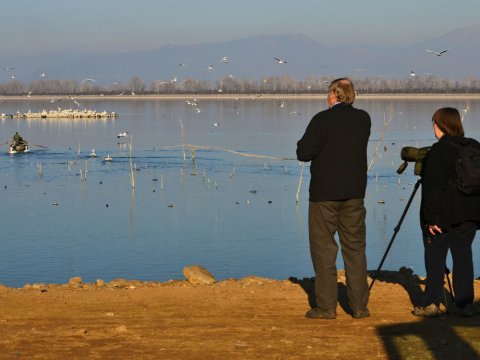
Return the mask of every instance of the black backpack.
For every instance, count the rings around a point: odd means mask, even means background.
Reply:
[[[457,138],[457,141],[453,141],[453,139],[449,142],[457,147],[458,151],[458,155],[455,167],[455,178],[453,182],[457,189],[467,195],[480,195],[480,143],[474,139],[470,138]]]

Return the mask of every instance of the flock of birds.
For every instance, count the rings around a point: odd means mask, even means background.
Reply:
[[[109,154],[103,157],[102,156],[102,160],[106,162],[111,162],[113,161],[113,157]],[[125,138],[127,137],[129,133],[127,132],[121,132],[117,134],[117,139]],[[89,157],[93,158],[97,158],[97,153],[96,155],[95,149],[92,149],[90,153],[89,152]],[[120,143],[119,144],[120,146]]]
[[[448,48],[439,50],[424,49],[425,51],[438,57],[445,55],[445,54],[451,49]],[[170,79],[157,82],[156,85],[159,86],[173,84],[177,83],[178,79],[176,75]],[[14,71],[16,67],[10,66],[5,66],[1,68],[10,74],[11,80],[16,78]],[[287,64],[288,62],[285,58],[275,57],[273,59],[279,64]],[[81,86],[88,82],[92,83],[97,81],[92,78],[86,78],[79,82]],[[229,64],[230,60],[228,56],[223,56],[219,61],[224,64]],[[213,64],[209,64],[203,73],[212,72],[215,68]],[[68,99],[73,101],[75,105],[80,106],[80,104],[72,97],[68,95]],[[415,70],[410,70],[410,76],[414,77],[418,75]],[[189,66],[184,63],[178,63],[179,67],[186,68]],[[46,77],[45,70],[39,74],[39,77],[44,78]],[[67,98],[61,98],[56,100],[52,98],[51,102],[64,100]],[[30,97],[33,93],[29,90],[26,96]],[[232,75],[226,75],[234,80],[235,76]],[[222,88],[218,88],[218,92],[223,92]],[[427,76],[432,75],[429,73],[423,73]],[[181,86],[186,80],[185,80],[179,83]],[[126,91],[123,91],[120,95],[124,95]],[[114,85],[119,85],[119,82],[115,82]],[[130,95],[135,95],[133,90]],[[198,108],[196,112],[200,112]]]

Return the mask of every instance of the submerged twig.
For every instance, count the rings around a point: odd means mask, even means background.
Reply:
[[[129,145],[130,155],[130,161],[131,179],[131,185],[132,189],[135,187],[134,174],[133,162],[132,157],[132,153],[133,143],[132,145],[133,140],[133,136],[131,136],[131,140]]]
[[[300,174],[297,190],[296,197],[296,202],[298,205],[299,201],[299,195],[301,188],[303,178],[303,174],[305,163],[306,162],[300,162],[301,169]]]
[[[390,116],[387,121],[386,114],[384,114],[384,124],[380,138],[377,144],[375,149],[371,160],[367,170],[368,171],[374,166],[377,154],[381,144],[382,144],[384,139],[385,133],[387,129],[393,118],[393,117],[392,113]]]

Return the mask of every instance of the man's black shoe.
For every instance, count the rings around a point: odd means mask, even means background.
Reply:
[[[313,319],[336,319],[336,311],[332,310],[322,310],[319,308],[315,308],[308,310],[305,316],[308,318]]]

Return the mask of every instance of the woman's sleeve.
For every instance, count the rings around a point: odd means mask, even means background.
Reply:
[[[423,172],[422,187],[422,207],[421,209],[423,220],[427,225],[437,225],[440,223],[440,219],[442,194],[447,180],[445,168],[445,156],[443,156],[440,148],[433,145],[427,157],[425,163],[425,168]]]

